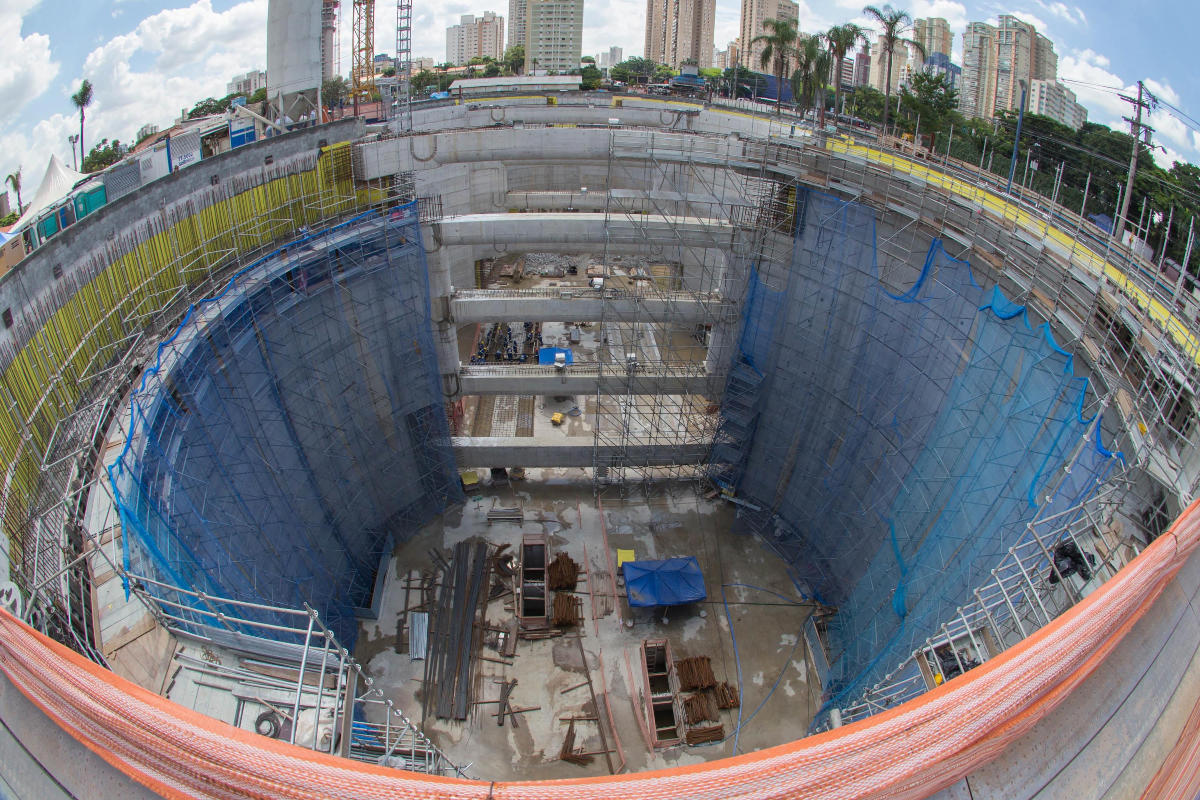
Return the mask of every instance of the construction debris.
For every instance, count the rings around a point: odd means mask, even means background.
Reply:
[[[724,737],[724,729],[722,724],[712,726],[691,728],[685,733],[685,742],[689,745],[696,745],[706,743],[721,741]]]
[[[471,678],[479,643],[475,632],[482,631],[482,620],[477,625],[477,613],[482,610],[481,598],[492,560],[489,555],[489,545],[481,540],[473,545],[465,540],[455,546],[451,562],[444,573],[439,592],[429,620],[428,649],[425,665],[424,684],[426,688],[423,711],[427,715],[430,711],[439,718],[465,720],[470,706]]]
[[[562,746],[560,749],[560,760],[583,766],[590,764],[593,760],[593,756],[584,754],[575,750],[575,722],[572,718],[569,723],[568,729]]]
[[[705,721],[719,721],[718,711],[714,700],[708,693],[700,692],[683,697],[683,704],[687,724],[692,725]]]
[[[580,569],[580,565],[563,552],[559,552],[554,560],[549,563],[547,571],[549,589],[559,591],[572,591],[576,589]]]
[[[497,715],[497,725],[501,727],[503,726],[506,714],[510,714],[511,725],[514,729],[518,727],[517,718],[512,715],[509,701],[511,694],[517,683],[517,679],[512,679],[514,680],[501,682],[501,693],[499,701],[499,710]]]
[[[487,511],[486,519],[489,524],[496,522],[506,521],[510,522],[523,523],[524,519],[524,513],[520,507],[497,507]]]
[[[721,682],[716,685],[715,690],[717,708],[723,710],[737,708],[740,704],[740,698],[737,688],[732,686],[726,682]]]
[[[557,627],[572,626],[578,625],[582,619],[582,599],[568,593],[555,593],[553,603],[552,624]]]
[[[706,656],[696,656],[675,661],[676,672],[678,676],[680,688],[685,691],[693,691],[711,688],[716,685],[716,679],[711,667],[711,659]]]

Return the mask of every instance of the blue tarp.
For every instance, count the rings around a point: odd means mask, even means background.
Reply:
[[[680,605],[707,599],[703,576],[695,558],[690,556],[662,560],[632,561],[622,564],[630,607],[644,607]]]
[[[571,350],[566,348],[543,347],[538,350],[538,365],[555,365],[555,356],[559,353],[565,354],[565,361],[568,365],[573,363],[573,355]]]

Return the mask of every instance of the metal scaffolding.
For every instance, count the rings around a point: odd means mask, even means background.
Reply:
[[[702,464],[674,464],[664,455],[670,450],[702,452],[712,444],[749,272],[753,269],[762,232],[747,224],[758,201],[753,162],[740,171],[729,167],[732,161],[746,157],[741,143],[674,133],[631,133],[615,130],[610,133],[605,202],[602,304],[596,402],[594,479],[597,490],[613,484],[624,489],[662,479],[701,480],[707,472]],[[705,379],[701,388],[680,392],[661,390],[661,377],[694,375],[701,368]],[[640,257],[632,267],[622,254],[634,250]],[[653,314],[645,309],[651,300],[657,308]]]
[[[428,774],[469,778],[468,768],[454,764],[429,737],[384,694],[311,605],[295,608],[249,603],[185,589],[132,573],[124,573],[141,601],[146,603],[162,626],[184,640],[204,643],[211,655],[206,659],[177,655],[180,666],[207,679],[205,686],[227,691],[237,698],[235,718],[225,721],[240,727],[248,708],[262,711],[255,728],[270,716],[277,736],[297,745],[366,762]],[[212,651],[216,647],[237,655],[237,666],[227,664]],[[289,702],[272,702],[262,696],[271,693],[287,693]],[[261,622],[264,609],[275,622]],[[311,738],[297,738],[311,729]]]
[[[98,240],[90,252],[19,317],[14,344],[3,346],[0,361],[8,365],[0,382],[5,421],[0,440],[6,466],[0,509],[9,543],[11,577],[27,595],[26,614],[40,628],[101,662],[103,657],[93,648],[91,580],[86,555],[100,550],[84,523],[87,497],[102,473],[99,466],[107,431],[119,418],[125,397],[159,340],[169,334],[194,300],[212,294],[218,285],[274,244],[324,220],[337,220],[361,207],[350,178],[348,145],[279,158],[273,163],[238,174],[163,207],[141,221]]]
[[[443,411],[428,316],[428,283],[414,202],[383,213],[372,211],[293,241],[238,272],[218,294],[195,305],[175,334],[162,344],[133,396],[133,424],[123,453],[109,471],[126,535],[126,565],[179,586],[247,601],[297,607],[306,602],[316,606],[345,643],[355,641],[355,608],[370,607],[379,560],[423,523],[461,497]]]

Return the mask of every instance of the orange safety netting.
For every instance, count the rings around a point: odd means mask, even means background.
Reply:
[[[237,729],[175,704],[112,674],[0,611],[0,669],[30,699],[75,738],[140,783],[168,797],[271,798],[495,798],[499,800],[658,798],[920,798],[951,784],[993,758],[1063,701],[1108,655],[1153,602],[1200,541],[1200,499],[1124,570],[1052,623],[995,658],[908,703],[843,728],[743,756],[678,768],[611,777],[552,781],[493,783],[424,776],[335,758]],[[1174,763],[1183,767],[1196,757],[1190,750],[1174,754]]]

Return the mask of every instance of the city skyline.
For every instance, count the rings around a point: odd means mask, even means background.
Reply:
[[[265,0],[201,0],[167,3],[139,0],[72,6],[72,13],[64,14],[61,0],[11,0],[0,7],[0,36],[14,66],[0,81],[0,175],[23,167],[23,195],[32,196],[51,153],[70,161],[68,134],[78,133],[78,117],[68,98],[85,76],[96,85],[96,103],[88,110],[86,140],[89,148],[103,138],[128,140],[144,124],[169,125],[181,110],[208,96],[222,96],[231,77],[265,67]],[[1134,14],[1110,2],[1092,3],[1087,10],[1055,0],[1026,0],[1009,4],[926,0],[900,4],[915,17],[942,17],[948,20],[954,39],[954,62],[962,64],[962,34],[969,21],[995,22],[1006,12],[1031,23],[1054,43],[1059,57],[1058,75],[1089,111],[1089,120],[1120,129],[1130,107],[1111,89],[1134,90],[1139,77],[1158,97],[1200,120],[1200,77],[1180,68],[1170,49],[1145,36],[1129,42],[1124,30],[1179,27],[1200,16],[1200,12],[1181,3],[1151,4]],[[594,55],[613,46],[622,47],[626,58],[643,53],[645,0],[587,1],[584,5],[582,55]],[[508,17],[508,0],[491,3],[453,2],[435,7],[414,3],[413,56],[443,57],[446,29],[463,15],[489,11]],[[1172,157],[1200,164],[1200,125],[1162,106],[1150,116],[1156,143],[1167,148],[1169,154],[1156,153],[1156,161],[1167,164]],[[847,21],[864,22],[861,3],[837,0],[821,6],[800,3],[800,28],[808,33]],[[739,32],[739,0],[716,0],[715,47],[722,51]],[[394,3],[378,0],[376,51],[394,51]],[[349,2],[340,19],[343,74],[349,57]]]

